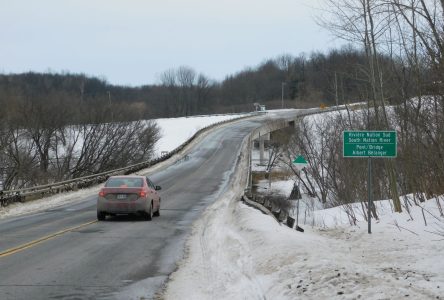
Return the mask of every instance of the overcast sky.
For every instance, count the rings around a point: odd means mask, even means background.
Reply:
[[[0,72],[4,73],[32,71],[44,72],[50,70],[54,72],[65,71],[103,77],[110,83],[134,86],[159,82],[159,74],[168,69],[183,65],[189,66],[213,79],[222,80],[226,75],[235,73],[248,66],[255,66],[267,58],[272,58],[285,53],[297,55],[303,52],[308,53],[314,50],[325,51],[338,45],[330,35],[315,24],[313,17],[317,12],[310,7],[317,1],[308,0],[116,0],[0,0]]]

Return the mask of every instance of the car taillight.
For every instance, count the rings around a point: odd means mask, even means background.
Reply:
[[[102,190],[100,190],[99,195],[100,197],[104,197],[105,196],[105,192]]]
[[[143,190],[139,192],[139,197],[143,197],[142,198],[146,197],[147,194],[145,190],[144,192]]]

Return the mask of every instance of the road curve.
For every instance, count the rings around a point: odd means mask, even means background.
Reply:
[[[162,197],[161,216],[150,222],[131,217],[115,217],[103,222],[96,222],[95,195],[86,198],[82,201],[33,214],[0,220],[0,299],[151,299],[174,270],[178,261],[183,256],[184,244],[192,224],[207,206],[215,201],[224,191],[228,184],[235,165],[242,141],[252,130],[265,122],[267,116],[228,124],[216,129],[202,139],[189,150],[185,158],[166,168],[150,175],[154,183],[162,186]]]

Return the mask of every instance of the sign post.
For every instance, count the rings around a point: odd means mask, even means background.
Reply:
[[[371,234],[371,210],[374,204],[373,203],[372,183],[372,158],[370,157],[368,157],[368,209],[367,213],[368,221],[368,233]]]
[[[368,233],[371,234],[371,208],[373,207],[372,190],[372,158],[396,158],[397,154],[397,131],[343,131],[343,158],[368,158]]]
[[[301,181],[300,176],[301,178],[300,171],[302,170],[306,167],[308,163],[302,155],[300,155],[294,159],[293,163],[298,171],[299,171],[298,190],[299,196],[297,200],[297,208],[296,225],[296,229],[298,229],[298,225],[299,209],[299,201],[302,197],[302,193],[300,191],[300,183]]]

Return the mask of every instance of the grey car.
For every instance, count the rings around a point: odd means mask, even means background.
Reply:
[[[155,186],[148,177],[140,176],[127,175],[125,176],[113,176],[109,177],[105,184],[105,186],[100,190],[97,201],[97,219],[100,221],[105,220],[107,215],[130,214],[136,214],[144,216],[147,220],[151,220],[153,216],[159,216],[161,199],[158,192],[162,188],[159,186]]]

